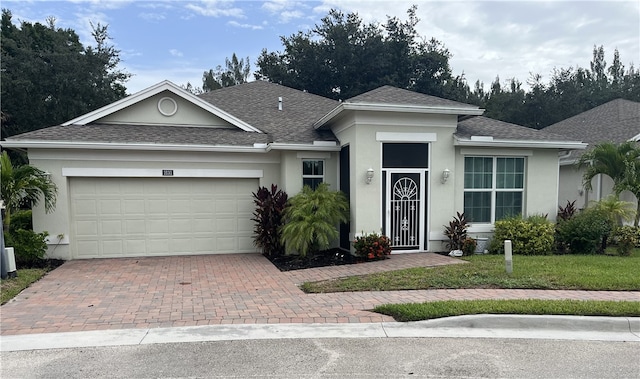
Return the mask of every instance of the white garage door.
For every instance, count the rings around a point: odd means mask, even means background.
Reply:
[[[71,250],[73,258],[125,257],[254,252],[252,215],[254,206],[251,193],[258,188],[258,179],[162,178],[71,178],[70,183],[72,234]]]

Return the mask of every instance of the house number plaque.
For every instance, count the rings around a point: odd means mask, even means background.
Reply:
[[[166,170],[162,170],[162,176],[173,176],[174,174],[173,170],[169,170],[165,169]]]

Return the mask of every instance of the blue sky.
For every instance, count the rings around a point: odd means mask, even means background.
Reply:
[[[126,85],[130,94],[167,79],[179,85],[188,83],[201,87],[202,72],[220,65],[235,52],[240,57],[250,57],[252,72],[256,70],[255,62],[263,48],[272,51],[283,50],[280,37],[311,29],[332,7],[347,13],[356,11],[365,22],[385,22],[387,15],[406,19],[406,10],[413,4],[418,4],[418,30],[424,38],[436,37],[454,54],[450,62],[454,75],[464,73],[471,86],[478,78],[485,83],[486,89],[498,74],[503,81],[514,76],[525,84],[531,73],[541,74],[546,82],[554,67],[589,66],[594,45],[604,45],[607,63],[611,62],[614,49],[618,48],[625,68],[632,62],[637,69],[640,65],[640,0],[622,1],[430,1],[334,0],[312,1],[279,0],[265,1],[227,1],[219,0],[197,1],[128,1],[124,0],[58,1],[2,0],[2,7],[12,11],[14,21],[43,22],[50,16],[55,17],[57,26],[75,29],[84,44],[92,43],[90,22],[108,24],[113,43],[121,52],[122,68],[134,75]]]

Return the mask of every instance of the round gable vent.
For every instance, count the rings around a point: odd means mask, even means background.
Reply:
[[[178,108],[178,106],[175,100],[169,97],[162,97],[158,102],[158,109],[161,114],[168,117],[173,115],[177,112]]]

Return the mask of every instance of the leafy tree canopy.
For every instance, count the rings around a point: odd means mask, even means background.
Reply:
[[[1,94],[2,136],[6,137],[21,133],[59,124],[122,98],[126,95],[125,83],[131,75],[117,68],[120,61],[119,52],[109,42],[110,38],[105,24],[92,25],[95,45],[85,47],[80,43],[78,35],[71,29],[56,28],[54,18],[47,18],[46,24],[23,22],[18,27],[13,23],[11,12],[3,8],[1,22]]]
[[[526,92],[521,88],[521,82],[514,78],[509,79],[503,87],[498,78],[492,83],[489,92],[483,92],[482,83],[477,82],[471,98],[472,102],[486,108],[486,116],[538,129],[545,127],[615,99],[621,98],[633,101],[640,101],[640,70],[635,69],[632,63],[626,71],[621,61],[618,50],[614,51],[612,63],[607,68],[604,47],[594,47],[592,60],[588,68],[576,67],[554,69],[548,83],[543,83],[541,74],[532,74],[528,82],[530,90]]]
[[[215,70],[211,69],[203,73],[203,85],[202,90],[206,92],[225,87],[233,86],[239,84],[246,83],[250,70],[249,56],[245,59],[238,59],[234,52],[231,59],[227,58],[225,60],[225,70],[219,64]]]
[[[425,40],[417,32],[415,28],[419,21],[416,15],[417,6],[413,6],[407,11],[408,19],[403,21],[391,16],[384,25],[372,23],[366,25],[356,13],[345,14],[337,10],[331,10],[311,32],[299,32],[288,37],[281,37],[285,52],[269,52],[265,49],[257,60],[258,71],[254,74],[257,80],[267,80],[334,99],[346,99],[383,85],[390,85],[438,96],[446,96],[448,92],[456,92],[464,77],[453,78],[449,65],[450,53],[443,44],[435,39]]]

